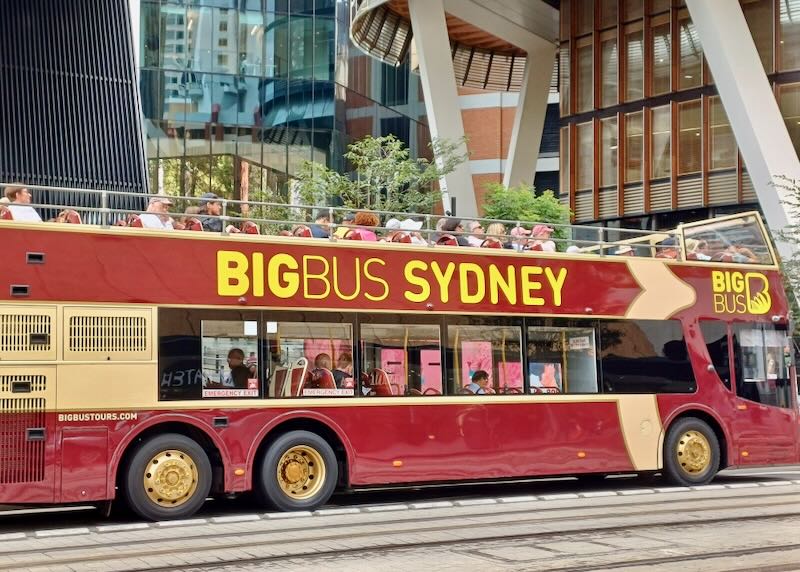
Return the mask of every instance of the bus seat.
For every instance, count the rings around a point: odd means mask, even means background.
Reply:
[[[310,372],[310,377],[304,387],[322,389],[335,389],[336,387],[335,380],[332,372],[325,368],[316,368]]]
[[[288,369],[284,367],[276,367],[272,373],[269,386],[269,397],[277,397],[281,395],[279,387],[282,393],[287,376]]]
[[[57,220],[58,222],[70,224],[83,224],[79,213],[72,209],[67,209],[58,214]]]
[[[437,389],[432,387],[427,387],[422,393],[422,395],[441,395],[441,391]]]
[[[13,214],[12,216],[11,210],[4,206],[0,206],[0,220],[13,220]]]
[[[733,262],[733,257],[730,253],[724,252],[717,252],[712,256],[711,260],[721,262]]]
[[[248,234],[260,234],[260,231],[258,225],[252,221],[243,221],[240,228],[243,233]]]
[[[487,248],[502,249],[503,245],[501,241],[495,238],[487,238],[479,245],[483,248]]]
[[[416,396],[422,396],[423,394],[420,390],[413,388],[409,390],[409,395]]]
[[[312,238],[313,236],[311,229],[308,226],[302,225],[295,227],[291,234],[296,237],[307,238]]]
[[[363,237],[361,233],[358,229],[350,229],[345,233],[344,238],[346,240],[363,240]]]
[[[445,246],[458,246],[458,242],[456,238],[452,235],[448,234],[442,234],[437,240],[435,244]]]
[[[128,216],[127,222],[127,226],[137,228],[143,228],[143,225],[139,216],[140,215],[132,214]]]
[[[693,252],[690,252],[686,254],[686,260],[698,260],[697,254]]]
[[[289,396],[293,396],[293,397],[301,395],[302,390],[306,380],[306,376],[308,368],[308,360],[304,358],[300,358],[294,363],[290,373],[287,377],[286,385],[289,385]],[[286,390],[282,393],[286,396]]]
[[[390,385],[376,385],[371,388],[372,392],[368,395],[373,396],[393,396],[393,394]]]
[[[202,222],[198,218],[192,217],[186,218],[185,224],[185,230],[194,231],[203,231]]]
[[[403,395],[405,392],[405,386],[399,384],[393,383],[389,385],[391,385],[392,393],[394,395]]]
[[[113,226],[126,227],[128,226],[128,222],[124,219],[119,219],[114,222]]]
[[[543,249],[542,245],[537,243],[537,244],[532,245],[529,249],[529,250],[534,251],[543,251]]]

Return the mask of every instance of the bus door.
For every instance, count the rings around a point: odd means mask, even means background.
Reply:
[[[798,415],[788,359],[790,341],[785,330],[769,324],[735,324],[733,328],[733,357],[736,392],[736,410],[734,414],[733,431],[738,459],[735,464],[744,465],[757,465],[771,463],[790,463],[797,462]]]

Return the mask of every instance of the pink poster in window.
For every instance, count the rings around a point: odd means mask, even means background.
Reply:
[[[522,364],[519,362],[499,362],[498,367],[498,387],[502,390],[506,388],[517,388],[522,389]]]
[[[381,367],[387,374],[394,395],[404,395],[406,383],[405,374],[405,363],[406,361],[405,350],[401,349],[383,348],[381,351]]]
[[[439,349],[426,349],[420,351],[421,363],[421,370],[422,382],[421,389],[424,394],[426,389],[430,389],[429,393],[442,393],[442,378],[441,355]]]
[[[304,343],[304,356],[308,359],[310,368],[314,369],[316,357],[321,354],[325,354],[331,358],[331,365],[329,369],[335,369],[339,358],[343,353],[352,354],[349,341],[336,339],[332,340],[326,339],[306,339]]]
[[[491,381],[493,376],[492,349],[491,342],[485,341],[473,341],[469,342],[462,342],[461,347],[462,387],[471,383],[472,376],[476,371],[483,370],[488,373]]]

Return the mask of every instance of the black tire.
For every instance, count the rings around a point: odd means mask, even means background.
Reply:
[[[338,462],[335,454],[328,442],[315,433],[297,430],[289,432],[276,438],[269,446],[263,456],[255,488],[258,499],[264,506],[282,511],[313,510],[326,503],[334,491],[338,480]]]
[[[204,503],[212,485],[212,471],[210,462],[204,449],[195,441],[183,435],[177,434],[166,434],[151,438],[138,445],[125,470],[122,483],[125,498],[130,508],[140,517],[150,520],[165,520],[186,518],[194,514]],[[161,472],[154,472],[150,467],[156,467],[160,461]],[[144,480],[148,478],[154,479],[149,488]],[[178,478],[178,484],[171,483],[172,478]],[[163,483],[161,489],[156,485]],[[163,498],[157,498],[160,492]]]
[[[673,484],[681,486],[702,485],[710,483],[718,473],[720,462],[720,451],[719,442],[714,432],[707,423],[697,418],[687,417],[677,421],[670,427],[665,440],[663,453],[664,459],[664,477]]]

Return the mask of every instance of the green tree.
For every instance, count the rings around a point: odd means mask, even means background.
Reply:
[[[488,191],[484,208],[484,213],[487,218],[502,220],[559,224],[568,224],[570,220],[570,213],[569,208],[561,203],[551,190],[547,190],[537,195],[534,187],[524,183],[511,187],[507,187],[500,183],[491,183],[486,186]],[[567,230],[562,228],[555,228],[554,237],[561,239],[569,238]]]
[[[797,303],[800,296],[800,222],[784,228],[777,238],[788,243],[793,247],[794,253],[790,258],[781,260],[784,282],[787,289],[795,327],[794,336],[800,338],[800,304]],[[784,178],[775,185],[787,192],[788,196],[784,201],[785,206],[793,216],[794,220],[800,220],[800,181]]]
[[[350,176],[340,174],[319,163],[306,162],[296,175],[296,185],[302,201],[307,204],[321,204],[340,199],[344,206],[355,209],[366,208],[398,212],[430,212],[434,204],[442,200],[437,184],[440,178],[451,172],[460,164],[467,160],[467,155],[461,151],[464,143],[438,140],[431,144],[431,149],[437,160],[432,162],[424,158],[411,158],[409,151],[401,141],[393,135],[375,138],[368,136],[349,145],[344,156],[354,168]]]

